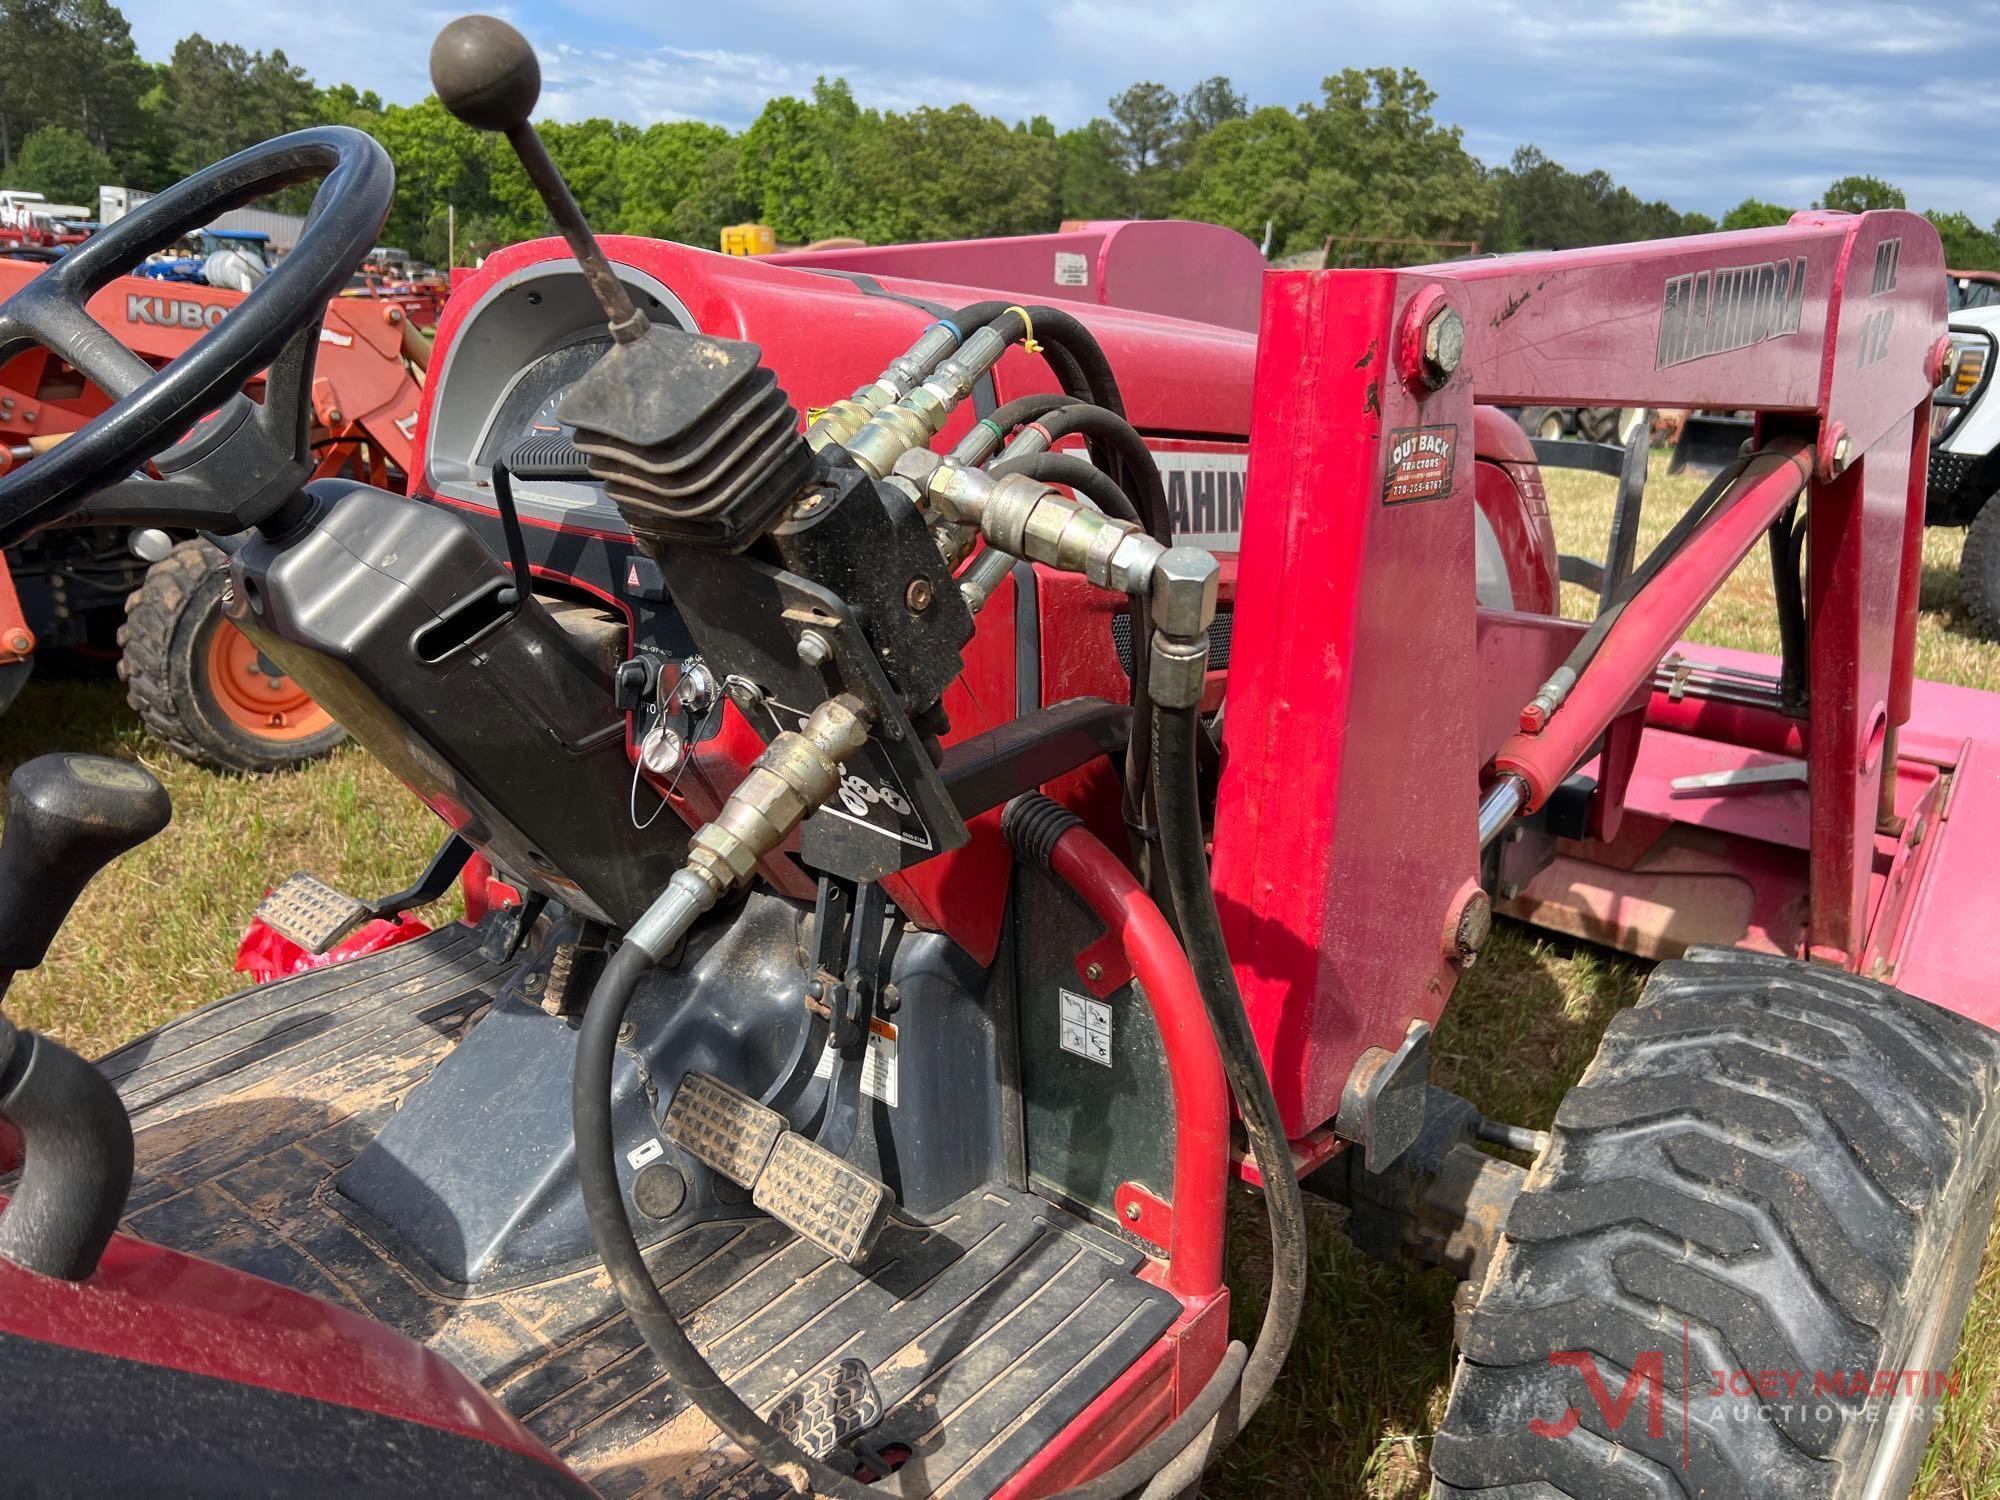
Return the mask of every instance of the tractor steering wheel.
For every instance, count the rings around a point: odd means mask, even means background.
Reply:
[[[373,246],[391,206],[395,171],[381,145],[355,128],[323,127],[294,132],[228,157],[162,192],[37,275],[0,306],[0,365],[36,343],[63,359],[113,398],[114,404],[61,444],[0,481],[0,547],[88,506],[90,520],[234,532],[255,524],[284,504],[310,472],[311,375],[323,310]],[[324,177],[297,245],[243,302],[158,372],[121,343],[86,311],[87,300],[116,278],[133,272],[148,255],[269,191]],[[262,406],[240,395],[245,381],[269,367]],[[165,478],[152,479],[133,472],[151,458]]]

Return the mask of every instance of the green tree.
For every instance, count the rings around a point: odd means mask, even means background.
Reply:
[[[1886,209],[1903,209],[1907,207],[1904,194],[1891,184],[1870,175],[1850,175],[1841,177],[1830,184],[1819,206],[1827,209],[1852,212]]]
[[[1956,270],[2000,270],[2000,233],[1978,227],[1965,213],[1927,210],[1926,216],[1940,233],[1946,267]]]
[[[737,146],[728,132],[720,127],[694,122],[656,123],[623,144],[619,172],[623,193],[621,225],[624,232],[672,239],[710,249],[717,248],[721,228],[749,217],[750,210],[736,194]]]
[[[1125,169],[1122,143],[1116,125],[1100,116],[1081,126],[1062,133],[1056,138],[1061,157],[1059,194],[1061,218],[1076,220],[1122,218],[1132,213],[1132,180]]]
[[[787,96],[768,102],[742,138],[737,165],[737,192],[759,221],[768,224],[782,241],[800,242],[853,233],[857,202],[863,192],[851,176],[851,156],[862,138],[880,125],[878,116],[860,111],[845,80],[817,81],[810,102]]]
[[[313,122],[319,115],[318,93],[302,69],[290,63],[282,51],[251,52],[233,44],[213,42],[197,33],[181,39],[176,45],[162,81],[162,109],[167,127],[174,140],[176,169],[185,174],[259,142]]]
[[[1781,226],[1789,221],[1794,210],[1754,198],[1745,199],[1726,213],[1720,223],[1724,231]]]
[[[1297,253],[1323,243],[1326,226],[1312,222],[1307,206],[1312,139],[1309,125],[1295,112],[1268,105],[1244,117],[1221,122],[1195,143],[1175,207],[1180,216],[1228,226],[1261,243],[1267,222],[1271,225],[1273,254]]]
[[[1226,76],[1216,75],[1199,82],[1181,95],[1179,115],[1176,127],[1176,145],[1183,160],[1201,138],[1225,122],[1245,118],[1249,112],[1247,101],[1233,86]]]
[[[1431,115],[1437,96],[1413,69],[1347,69],[1323,80],[1324,103],[1302,110],[1310,146],[1303,215],[1315,232],[1428,240],[1475,238],[1491,216],[1496,193],[1482,166],[1463,148],[1461,129],[1438,124]]]
[[[873,243],[979,237],[1053,230],[1059,217],[1060,148],[1049,135],[1016,130],[961,103],[946,109],[923,107],[906,114],[888,114],[855,145],[851,177],[860,195],[852,230]]]
[[[57,202],[87,206],[89,217],[95,218],[99,185],[110,184],[115,173],[110,159],[79,132],[60,126],[45,126],[30,135],[21,147],[9,172],[14,184]]]
[[[1670,237],[1714,228],[1713,219],[1690,219],[1663,201],[1644,201],[1600,170],[1577,174],[1552,160],[1532,144],[1516,150],[1508,166],[1492,174],[1498,206],[1484,239],[1495,250],[1563,249]]]
[[[1172,189],[1171,181],[1180,125],[1180,101],[1173,92],[1157,82],[1136,83],[1108,102],[1123,164],[1131,185],[1131,210],[1138,215],[1149,217],[1161,212]]]
[[[507,148],[490,134],[474,130],[452,117],[433,95],[415,106],[389,106],[368,128],[390,155],[398,172],[397,194],[384,233],[386,242],[408,248],[425,259],[445,263],[448,246],[448,208],[457,210],[460,263],[470,263],[465,247],[476,244],[484,248],[541,233],[540,215],[523,221],[506,217],[494,190],[494,175],[502,166],[523,177],[517,163],[499,161]]]
[[[140,99],[147,85],[147,67],[138,59],[124,15],[109,0],[0,0],[0,165],[9,165],[29,135],[47,125],[75,130],[96,150],[120,159],[131,150],[141,131]]]

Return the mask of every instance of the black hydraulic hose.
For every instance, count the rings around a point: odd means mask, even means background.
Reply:
[[[1143,524],[1135,501],[1111,477],[1083,458],[1073,454],[1042,452],[1008,460],[997,461],[988,466],[995,477],[1017,472],[1044,483],[1065,485],[1087,498],[1105,514],[1137,524]]]
[[[1271,1291],[1260,1330],[1245,1367],[1241,1398],[1234,1419],[1237,1433],[1249,1422],[1273,1387],[1289,1353],[1302,1314],[1308,1270],[1307,1224],[1285,1131],[1225,946],[1208,868],[1199,791],[1200,710],[1154,704],[1152,769],[1159,824],[1159,850],[1183,945],[1207,1009],[1230,1086],[1245,1125],[1251,1151],[1264,1182],[1272,1239]]]
[[[638,943],[622,943],[594,986],[579,1029],[573,1079],[572,1118],[581,1189],[593,1238],[621,1299],[650,1351],[680,1392],[688,1397],[722,1432],[796,1492],[836,1496],[843,1500],[875,1500],[900,1493],[894,1485],[865,1485],[834,1470],[797,1447],[741,1399],[695,1347],[653,1282],[629,1221],[617,1177],[612,1106],[612,1078],[618,1032],[637,986],[656,961]]]
[[[1124,481],[1140,512],[1139,518],[1150,536],[1164,547],[1173,545],[1172,524],[1158,463],[1137,430],[1126,419],[1105,407],[1078,404],[1062,407],[1039,421],[1053,441],[1075,433],[1101,439],[1115,452],[1125,469]]]
[[[19,1130],[25,1147],[22,1173],[0,1221],[0,1257],[44,1276],[79,1282],[92,1275],[124,1212],[133,1172],[134,1148],[129,1118],[111,1083],[96,1068],[69,1049],[33,1032],[20,1032],[0,1016],[0,1114]]]
[[[1797,516],[1798,505],[1795,500],[1772,524],[1767,535],[1780,641],[1780,701],[1787,713],[1803,709],[1807,691],[1807,624],[1802,591],[1802,553],[1805,537],[1805,522]]]
[[[1154,761],[1168,838],[1168,873],[1188,952],[1248,1134],[1253,1157],[1266,1183],[1273,1229],[1272,1291],[1254,1351],[1232,1343],[1210,1378],[1177,1419],[1118,1466],[1057,1500],[1114,1500],[1143,1485],[1153,1499],[1179,1494],[1198,1475],[1213,1449],[1236,1435],[1268,1394],[1296,1333],[1306,1274],[1304,1210],[1282,1126],[1229,965],[1210,889],[1201,829],[1194,740],[1198,710],[1153,710]],[[652,1281],[626,1212],[617,1176],[611,1093],[618,1032],[637,986],[655,962],[637,943],[627,942],[612,956],[591,994],[578,1035],[571,1110],[581,1186],[591,1232],[615,1287],[649,1349],[677,1387],[730,1439],[792,1489],[850,1500],[877,1500],[900,1493],[895,1480],[867,1486],[803,1452],[741,1400],[695,1347]],[[1241,1393],[1235,1409],[1226,1413],[1231,1395]]]
[[[1715,509],[1716,504],[1759,454],[1746,454],[1718,473],[1638,567],[1633,570],[1609,605],[1597,615],[1564,662],[1565,669],[1578,676],[1594,657],[1627,604],[1660,572]]]
[[[1031,329],[1020,305],[995,300],[973,304],[953,313],[950,320],[968,337],[979,328],[996,325],[998,333],[1010,344],[1023,339]],[[1054,375],[1064,393],[1081,401],[1097,400],[1094,384],[1084,366],[1066,346],[1043,343],[1038,337],[1039,353]]]

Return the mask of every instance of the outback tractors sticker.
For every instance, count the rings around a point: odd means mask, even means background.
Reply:
[[[1765,340],[1797,333],[1800,327],[1807,259],[1799,258],[1699,271],[1667,279],[1664,288],[1655,368],[1663,369],[1712,355],[1743,349]]]
[[[1428,500],[1446,495],[1451,487],[1457,432],[1454,424],[1392,430],[1390,437],[1390,451],[1382,498],[1385,505]]]

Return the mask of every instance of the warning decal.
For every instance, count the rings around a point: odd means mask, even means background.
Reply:
[[[1054,255],[1053,281],[1058,286],[1069,288],[1080,288],[1089,286],[1089,262],[1085,255],[1072,252],[1058,251]]]
[[[1061,989],[1059,1048],[1109,1068],[1111,1066],[1112,1014],[1110,1006],[1104,1002]]]
[[[1382,496],[1385,505],[1434,499],[1450,492],[1456,444],[1456,425],[1442,425],[1392,430],[1389,461]]]
[[[898,1035],[895,1026],[873,1017],[860,1079],[861,1093],[892,1107],[899,1107],[899,1072]],[[815,1078],[831,1079],[837,1055],[830,1038],[815,1066]]]

